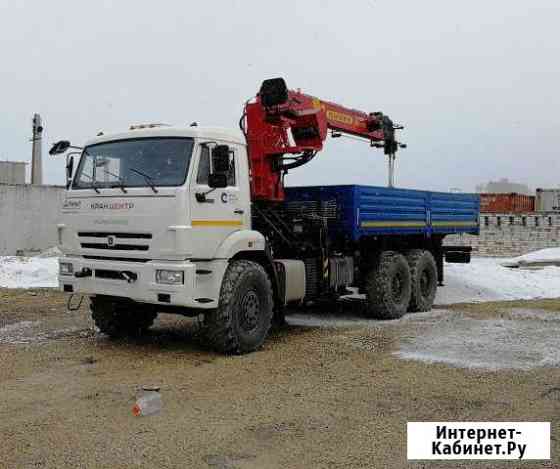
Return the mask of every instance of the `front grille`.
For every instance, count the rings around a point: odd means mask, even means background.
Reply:
[[[121,251],[149,251],[149,246],[146,241],[152,239],[152,234],[148,233],[113,232],[84,232],[78,232],[81,248],[87,249]]]
[[[114,236],[119,239],[152,239],[152,234],[146,233],[128,233],[94,232],[79,232],[77,236],[82,237],[106,238],[109,236]]]
[[[113,261],[126,262],[145,263],[150,261],[150,259],[140,258],[128,258],[118,257],[100,256],[84,255],[83,258],[92,260]]]
[[[150,247],[147,245],[143,245],[121,244],[117,244],[110,246],[108,244],[100,243],[81,243],[81,248],[94,249],[114,250],[137,251],[147,251]]]

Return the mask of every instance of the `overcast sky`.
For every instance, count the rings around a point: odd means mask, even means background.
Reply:
[[[285,76],[288,86],[367,112],[381,110],[406,127],[400,138],[410,146],[399,154],[397,176],[398,186],[445,190],[456,187],[469,192],[478,183],[503,176],[536,187],[559,187],[560,179],[559,145],[560,141],[560,2],[556,0],[347,0],[262,0],[150,1],[4,0],[0,6],[0,100],[0,159],[30,160],[31,116],[39,111],[45,123],[44,163],[46,183],[63,183],[62,163],[47,156],[48,144],[63,137],[78,145],[99,131],[123,131],[132,123],[159,122],[186,124],[192,122],[236,128],[243,102],[256,93],[263,78]],[[386,183],[386,162],[381,152],[370,150],[366,144],[345,139],[328,141],[325,150],[311,163],[292,172],[288,184]]]

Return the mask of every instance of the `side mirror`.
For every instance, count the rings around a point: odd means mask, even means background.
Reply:
[[[58,155],[64,153],[69,149],[71,145],[69,141],[65,140],[62,140],[57,142],[53,145],[49,151],[49,155]]]
[[[74,164],[74,158],[72,155],[68,160],[66,167],[66,177],[67,181],[66,188],[69,189],[70,185],[71,185],[73,172]]]
[[[212,172],[218,174],[227,174],[230,168],[230,151],[229,146],[225,145],[218,145],[213,148],[212,153]]]
[[[223,188],[227,187],[228,183],[227,178],[227,174],[223,173],[210,173],[208,179],[208,186],[213,189]]]

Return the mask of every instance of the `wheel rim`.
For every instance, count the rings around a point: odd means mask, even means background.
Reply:
[[[260,303],[259,298],[256,292],[251,290],[244,295],[240,303],[240,325],[243,330],[247,332],[252,332],[257,328],[260,309]]]

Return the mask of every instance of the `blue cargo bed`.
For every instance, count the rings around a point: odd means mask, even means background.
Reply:
[[[339,185],[335,186],[286,187],[286,205],[294,210],[302,210],[313,205],[328,221],[329,231],[333,234],[356,241],[365,236],[388,235],[422,235],[429,236],[462,233],[479,234],[479,221],[480,199],[478,195],[437,192],[358,185]]]

